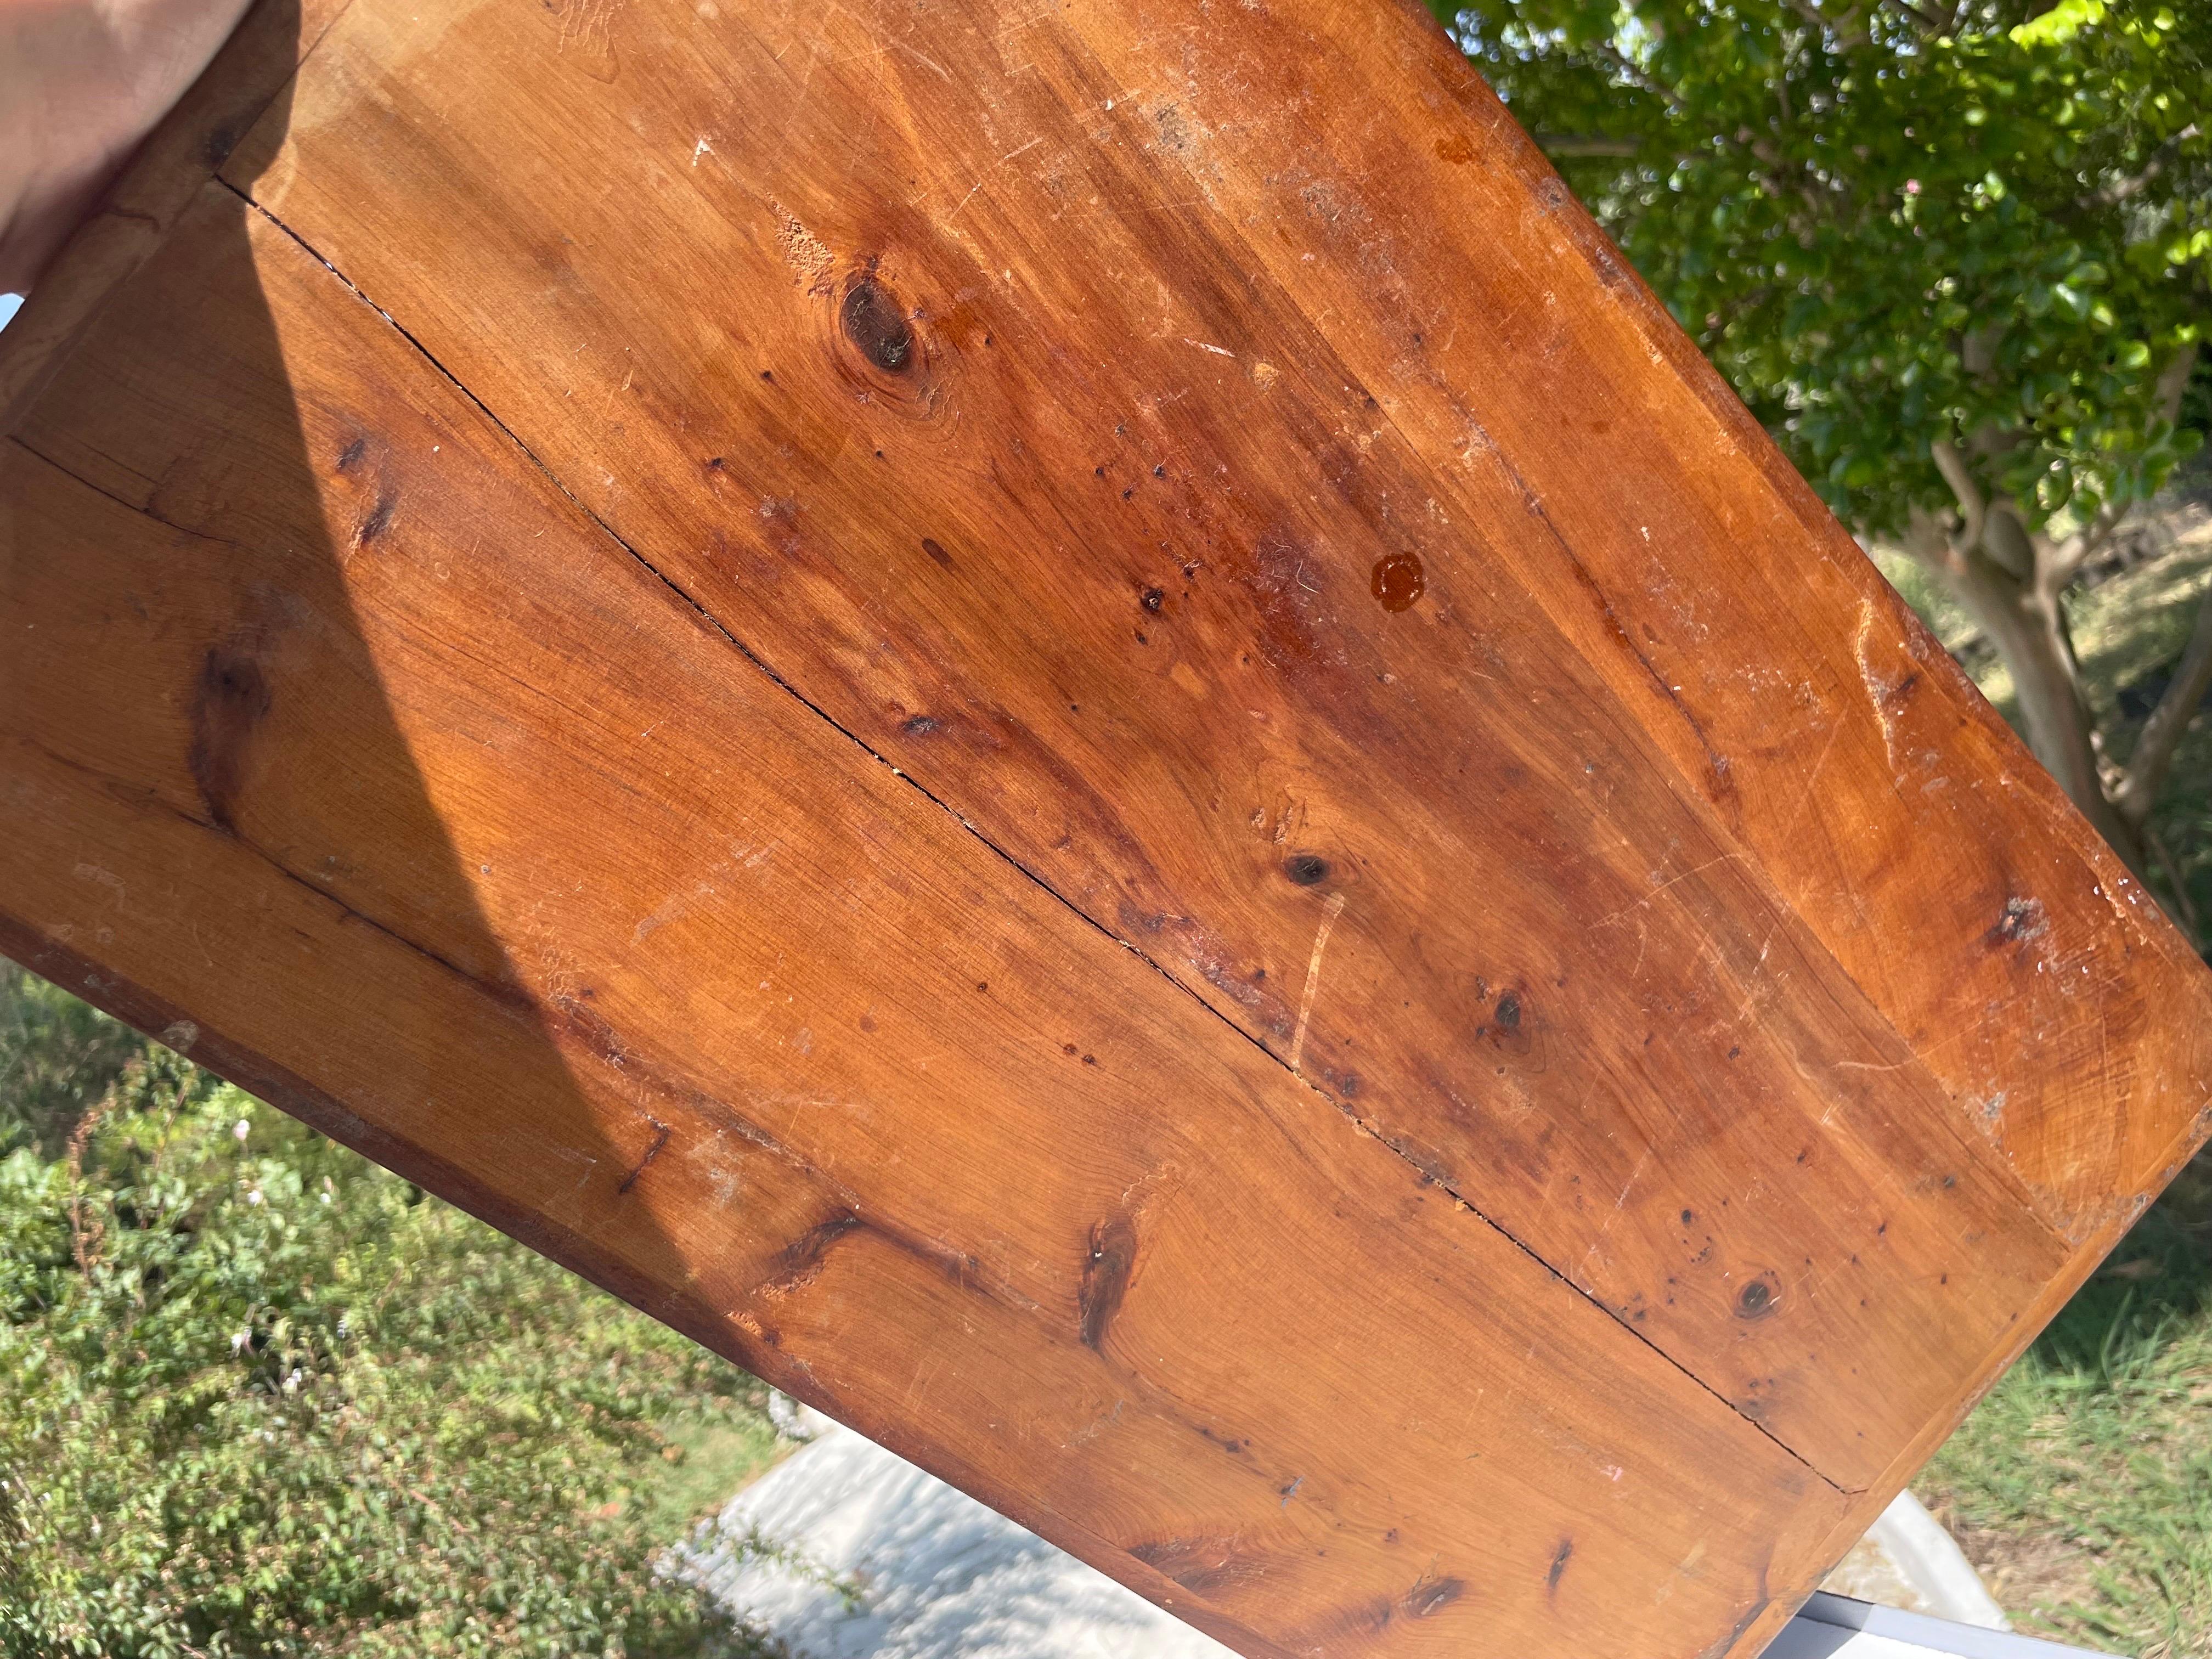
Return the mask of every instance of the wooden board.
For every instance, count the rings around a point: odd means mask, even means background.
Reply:
[[[264,5],[122,189],[154,226],[120,257],[85,242],[0,343],[0,948],[537,1245],[975,1493],[1247,1653],[1752,1654],[2205,1134],[2204,971],[1730,398],[1432,25],[1390,3],[550,3],[352,0],[340,12]]]

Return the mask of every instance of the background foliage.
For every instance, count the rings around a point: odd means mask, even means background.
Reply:
[[[2159,410],[2158,374],[2203,333],[2212,269],[2211,7],[2105,0],[1443,0],[1443,10],[1476,62],[1674,313],[1846,522],[1873,536],[1900,536],[1915,509],[1944,514],[1958,504],[1930,453],[1935,442],[1993,430],[2013,439],[1993,452],[1988,484],[2022,504],[2033,524],[2146,498],[2196,441]]]
[[[492,1231],[21,972],[0,963],[0,1650],[12,1655],[193,1656],[732,1655],[765,1650],[653,1567],[685,1518],[631,1494],[672,1473],[686,1442],[769,1439],[753,1380]]]

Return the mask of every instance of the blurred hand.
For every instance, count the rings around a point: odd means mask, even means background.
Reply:
[[[0,0],[0,292],[26,292],[137,146],[198,76],[242,16],[249,0]]]

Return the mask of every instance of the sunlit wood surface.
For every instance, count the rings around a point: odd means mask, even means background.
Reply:
[[[1392,0],[463,0],[264,5],[0,343],[0,947],[896,1448],[1249,1655],[1750,1656],[2203,1137],[2212,1036],[2204,970],[1718,382],[1435,27]]]

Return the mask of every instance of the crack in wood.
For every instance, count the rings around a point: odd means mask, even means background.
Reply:
[[[617,1188],[617,1195],[627,1194],[668,1144],[672,1133],[670,1126],[649,1116],[645,1120],[656,1129],[655,1137],[637,1164],[630,1170]]]

